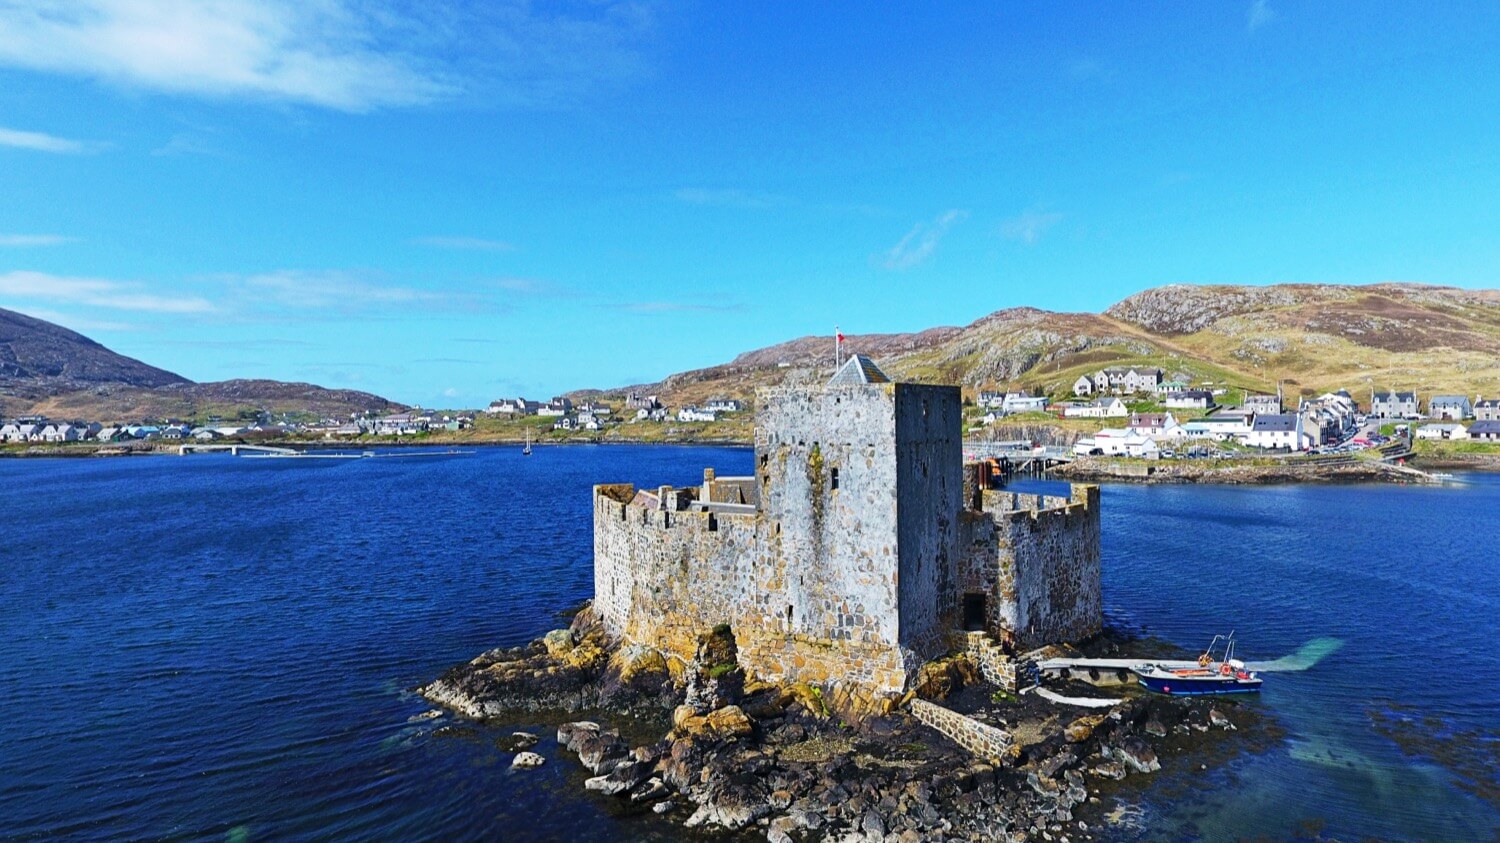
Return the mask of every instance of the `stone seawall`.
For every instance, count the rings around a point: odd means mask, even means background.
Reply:
[[[965,749],[977,756],[995,763],[1007,763],[1011,757],[1015,746],[1014,738],[1006,732],[922,699],[913,699],[909,705],[910,713],[919,721],[943,734]]]

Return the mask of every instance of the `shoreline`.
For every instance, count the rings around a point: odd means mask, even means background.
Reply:
[[[516,772],[553,762],[585,768],[584,792],[644,821],[652,815],[683,830],[764,835],[768,841],[871,839],[952,840],[1096,839],[1108,833],[1124,787],[1147,786],[1163,766],[1203,770],[1264,746],[1276,730],[1273,719],[1236,699],[1157,696],[1132,687],[1101,687],[1060,679],[1063,693],[1093,697],[1108,707],[1075,707],[1031,693],[1009,694],[988,683],[963,653],[929,663],[912,692],[880,710],[841,711],[816,688],[759,681],[737,664],[728,627],[700,635],[700,655],[687,665],[669,662],[653,651],[609,641],[586,607],[569,626],[520,647],[488,651],[414,690],[456,718],[498,727],[525,722],[558,723],[556,743],[519,731],[504,743]],[[977,729],[1003,730],[1010,736],[1004,750],[986,754],[961,745],[921,713],[938,708],[934,700]],[[1129,642],[1106,631],[1085,648],[1107,655]],[[727,656],[714,640],[729,635]]]
[[[1154,484],[1197,484],[1256,485],[1370,483],[1420,484],[1442,482],[1428,471],[1500,472],[1500,449],[1495,453],[1442,453],[1413,456],[1406,466],[1372,462],[1325,466],[1302,464],[1270,465],[1203,464],[1191,461],[1157,461],[1083,458],[1048,471],[1046,479],[1091,482],[1112,482]],[[494,448],[523,446],[525,439],[506,437],[490,438],[449,437],[379,441],[274,439],[255,441],[201,443],[217,445],[237,444],[321,451],[332,450],[354,451],[387,448]],[[95,443],[77,442],[0,446],[0,459],[175,456],[182,442]],[[749,448],[754,442],[733,438],[679,439],[659,440],[632,438],[576,437],[558,440],[532,440],[532,448],[587,445]]]

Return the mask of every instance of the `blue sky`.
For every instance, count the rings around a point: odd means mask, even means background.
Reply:
[[[561,3],[386,4],[369,0],[77,0],[0,3],[0,305],[72,326],[120,351],[200,380],[263,376],[363,389],[428,406],[480,406],[495,397],[648,381],[807,333],[900,331],[967,322],[1005,306],[1094,311],[1159,284],[1412,281],[1494,288],[1500,253],[1500,13],[1495,3],[1412,3],[972,4],[873,5]]]

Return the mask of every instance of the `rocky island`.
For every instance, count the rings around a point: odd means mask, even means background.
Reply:
[[[700,486],[645,489],[610,483],[594,487],[595,598],[571,623],[526,647],[488,652],[420,689],[425,698],[471,718],[502,719],[524,712],[597,718],[562,723],[556,740],[592,773],[585,787],[703,828],[762,829],[769,840],[1086,839],[1099,824],[1100,784],[1160,769],[1159,753],[1175,752],[1245,716],[1234,706],[1100,691],[1079,682],[1039,691],[1037,662],[1099,637],[1102,625],[1098,487],[1077,485],[1068,497],[1025,495],[987,488],[983,474],[962,462],[960,395],[957,387],[892,383],[870,359],[856,355],[824,386],[771,388],[757,397],[755,476],[720,477],[708,469]],[[610,720],[630,720],[655,739],[627,741]]]

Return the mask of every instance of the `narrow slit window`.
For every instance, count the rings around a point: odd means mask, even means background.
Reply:
[[[839,472],[838,468],[831,469],[830,482],[830,490],[838,490],[840,481]]]

